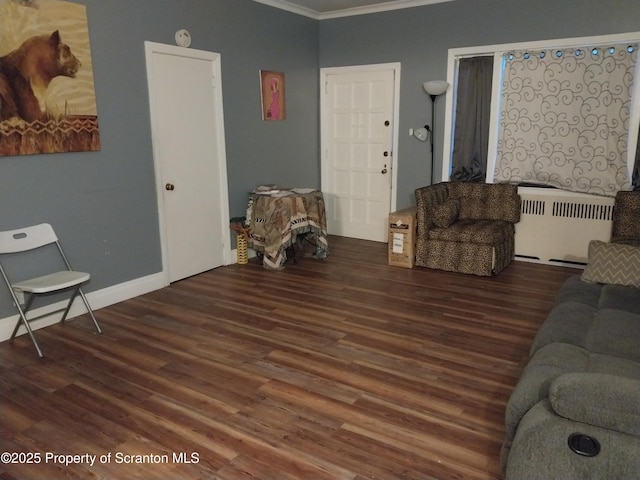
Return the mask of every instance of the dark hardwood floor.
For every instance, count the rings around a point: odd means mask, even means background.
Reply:
[[[0,479],[208,479],[231,480],[500,479],[499,462],[505,404],[524,365],[534,333],[548,313],[560,284],[578,270],[516,262],[494,278],[386,266],[386,245],[331,236],[329,257],[324,261],[313,260],[309,252],[282,271],[267,271],[253,258],[249,265],[224,267],[175,283],[168,288],[96,311],[105,334],[96,336],[86,316],[35,332],[46,357],[39,360],[27,335],[0,345],[0,419],[2,452],[15,452],[0,464]]]

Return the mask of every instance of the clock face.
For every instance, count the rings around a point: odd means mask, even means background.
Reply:
[[[189,47],[191,43],[191,37],[189,32],[185,29],[181,29],[176,32],[175,36],[175,40],[177,45],[183,47]]]

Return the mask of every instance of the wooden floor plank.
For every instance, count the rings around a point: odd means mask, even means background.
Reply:
[[[298,253],[298,265],[288,264],[283,271],[268,271],[254,258],[249,264],[223,267],[174,283],[168,287],[97,311],[104,334],[96,336],[86,316],[35,332],[46,358],[38,359],[27,335],[0,345],[0,438],[4,452],[97,456],[95,465],[79,462],[66,466],[53,462],[0,464],[0,479],[101,479],[342,480],[389,479],[442,480],[446,479],[499,480],[498,460],[502,440],[505,405],[526,361],[531,341],[550,309],[560,284],[578,270],[515,261],[496,277],[479,277],[418,268],[408,269],[387,266],[387,245],[332,236],[330,256],[322,262],[311,258],[309,249]]]

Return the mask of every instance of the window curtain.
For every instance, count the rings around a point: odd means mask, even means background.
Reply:
[[[548,185],[573,191],[613,197],[618,190],[628,190],[632,182],[629,175],[627,146],[631,106],[631,92],[638,46],[625,44],[587,49],[565,49],[537,51],[519,51],[506,54],[496,163],[494,175],[495,181],[521,182]]]
[[[456,99],[456,105],[451,180],[464,181],[484,182],[486,174],[490,120],[491,96],[493,69],[493,57],[485,56],[481,57],[463,58],[459,60]]]

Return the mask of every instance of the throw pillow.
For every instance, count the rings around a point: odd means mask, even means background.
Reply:
[[[437,227],[446,228],[455,222],[459,215],[460,205],[457,199],[453,198],[447,200],[443,203],[436,206],[433,210],[433,222]]]
[[[588,254],[588,263],[581,277],[582,281],[593,283],[613,284],[627,286],[634,286],[640,288],[640,247],[629,245],[613,243],[609,243],[597,240],[593,240],[589,243]]]

